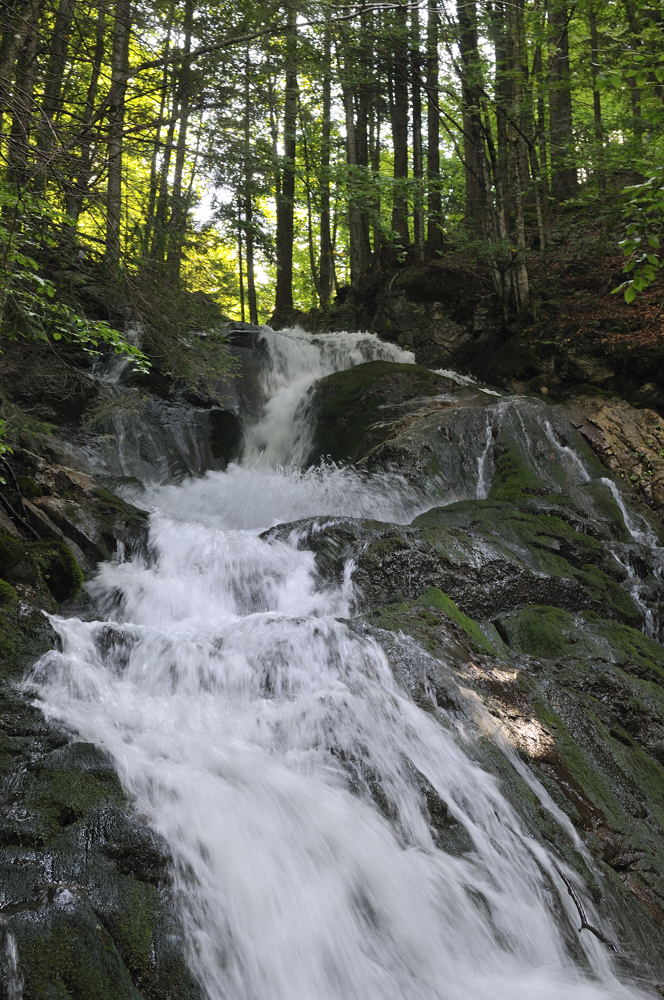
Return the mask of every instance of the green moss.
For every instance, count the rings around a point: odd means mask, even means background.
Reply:
[[[29,552],[49,590],[58,602],[73,597],[79,589],[84,579],[84,575],[71,550],[64,542],[59,541],[36,542],[29,546]]]
[[[611,579],[597,566],[590,564],[585,564],[575,575],[596,602],[606,610],[613,612],[617,617],[625,619],[636,624],[640,622],[642,618],[641,614],[632,597],[621,586]]]
[[[494,655],[498,652],[484,634],[476,621],[464,614],[450,597],[438,588],[431,588],[416,599],[415,604],[433,607],[441,612],[463,630],[477,650]]]
[[[17,481],[20,490],[23,497],[29,499],[33,499],[44,495],[44,489],[34,478],[27,476],[20,476]]]
[[[45,932],[40,926],[17,926],[16,933],[25,983],[24,994],[27,1000],[143,1000],[111,936],[85,904],[80,904],[74,912],[71,907],[55,914]]]
[[[606,816],[611,823],[619,825],[624,818],[624,810],[606,778],[583,751],[579,743],[579,739],[571,733],[560,716],[540,699],[534,705],[538,719],[551,733],[554,738],[556,749],[562,761],[589,801]],[[584,713],[585,725],[594,724],[600,721]]]
[[[119,909],[114,909],[106,916],[105,924],[112,936],[125,963],[132,972],[142,972],[149,966],[152,952],[155,921],[160,903],[158,890],[154,886],[141,882],[128,876],[116,875],[119,885]]]
[[[0,531],[0,576],[5,577],[9,576],[23,556],[24,546],[22,542],[9,533]]]
[[[604,571],[601,565],[612,566],[606,555],[606,546],[596,539],[579,531],[558,514],[538,509],[539,501],[521,496],[518,504],[494,500],[462,501],[444,508],[437,508],[415,519],[412,526],[420,529],[421,536],[443,555],[450,554],[453,558],[460,545],[467,552],[484,539],[508,560],[524,566],[533,572],[554,579],[575,581],[587,592],[589,603],[631,623],[638,624],[642,617],[632,598],[621,585]]]
[[[420,366],[381,361],[373,361],[328,376],[319,382],[316,392],[317,420],[315,438],[315,450],[318,455],[325,455],[337,460],[355,460],[368,450],[367,431],[385,414],[384,407],[391,404],[398,404],[411,399],[440,393],[445,381],[433,372]]]
[[[0,610],[13,610],[16,606],[18,598],[15,588],[4,580],[0,579]]]
[[[499,631],[511,649],[517,653],[523,653],[544,658],[554,658],[572,655],[576,652],[576,639],[570,639],[570,632],[574,627],[574,615],[560,609],[542,605],[536,605],[523,608],[511,614],[503,616],[499,619]]]
[[[630,674],[661,684],[664,679],[664,649],[661,645],[634,628],[613,622],[602,622],[603,631],[615,652],[617,663]],[[599,620],[589,613],[585,613],[584,618],[589,621]]]
[[[96,807],[107,803],[111,800],[119,804],[126,803],[126,797],[117,778],[112,771],[97,775],[86,770],[77,770],[73,765],[61,769],[47,768],[37,775],[26,798],[27,807],[37,816],[38,828],[34,832],[35,836],[44,841],[48,840],[62,829],[84,818]]]
[[[489,499],[504,501],[517,500],[525,495],[549,492],[549,488],[545,482],[534,475],[527,463],[515,448],[497,450],[494,460],[494,468],[491,487],[489,494]]]
[[[146,512],[138,509],[125,501],[110,491],[102,487],[97,487],[93,492],[94,496],[98,498],[109,513],[116,515],[120,515],[126,523],[135,522],[139,524],[144,523],[148,516]]]

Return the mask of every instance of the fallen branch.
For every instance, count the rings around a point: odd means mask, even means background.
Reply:
[[[586,929],[596,936],[600,941],[617,953],[617,949],[613,943],[600,931],[594,926],[588,922],[584,908],[574,888],[569,880],[563,873],[559,871],[560,876],[566,887],[577,909],[581,923],[578,931]]]

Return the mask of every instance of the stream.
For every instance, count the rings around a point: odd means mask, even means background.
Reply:
[[[611,951],[591,933],[578,931],[579,915],[562,876],[574,887],[592,925],[603,926],[576,871],[537,839],[494,775],[481,765],[472,749],[482,729],[481,709],[451,677],[458,708],[427,711],[413,700],[393,669],[393,659],[428,656],[404,635],[393,635],[389,651],[377,632],[358,627],[352,557],[339,577],[327,578],[297,531],[264,533],[278,525],[313,518],[358,518],[404,525],[444,500],[444,484],[329,463],[303,468],[313,443],[308,392],[320,377],[371,360],[412,363],[411,355],[370,335],[342,333],[315,337],[297,331],[263,332],[262,407],[245,427],[242,459],[225,469],[177,483],[146,482],[138,502],[151,510],[148,552],[102,565],[88,587],[93,609],[89,618],[54,617],[62,648],[39,660],[27,685],[44,713],[108,753],[139,814],[165,839],[172,853],[174,889],[186,934],[189,963],[209,1000],[564,1000],[632,1000],[649,995],[618,973]],[[493,428],[505,417],[506,401],[488,393],[465,483],[455,484],[454,499],[483,499],[491,488]],[[514,753],[512,761],[584,864],[589,860],[573,827]],[[628,549],[653,542],[610,482],[605,493],[623,506]],[[457,834],[447,842],[435,830],[422,787],[433,793]],[[639,583],[622,548],[627,588],[640,601]],[[562,455],[572,476],[589,477],[578,455]],[[644,603],[644,629],[656,628]]]

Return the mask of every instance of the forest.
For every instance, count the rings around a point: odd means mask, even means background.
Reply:
[[[369,279],[453,253],[466,254],[488,275],[506,320],[529,314],[529,265],[534,256],[554,256],[578,219],[601,218],[609,240],[623,248],[625,275],[617,287],[628,303],[655,281],[661,264],[659,235],[664,208],[664,62],[662,58],[662,7],[654,0],[467,0],[451,3],[240,2],[95,0],[3,0],[0,52],[0,243],[3,255],[0,308],[5,335],[112,342],[111,328],[80,315],[77,287],[92,267],[101,283],[118,283],[136,310],[172,300],[176,290],[204,292],[231,318],[285,325],[299,312],[326,311],[337,294],[359,296]]]

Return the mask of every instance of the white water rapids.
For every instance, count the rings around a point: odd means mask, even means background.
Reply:
[[[606,949],[590,934],[576,932],[576,913],[558,872],[576,877],[530,835],[493,777],[468,758],[452,724],[417,707],[393,677],[383,648],[344,621],[353,608],[350,574],[337,586],[318,577],[313,553],[259,533],[277,523],[323,514],[407,522],[430,503],[398,478],[328,467],[301,472],[296,464],[307,449],[306,390],[322,374],[374,357],[408,362],[410,356],[371,337],[346,334],[312,340],[295,331],[265,336],[271,364],[266,370],[266,407],[248,436],[244,462],[182,485],[151,488],[150,557],[102,566],[90,588],[100,620],[55,619],[63,647],[39,662],[29,684],[44,712],[109,752],[136,809],[169,843],[191,966],[211,1000],[590,1000],[633,1000],[643,994],[616,978]],[[463,833],[464,848],[446,854],[429,825],[420,776],[425,778]]]

